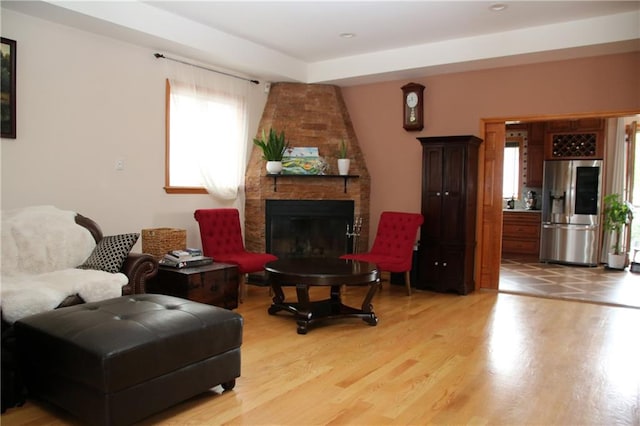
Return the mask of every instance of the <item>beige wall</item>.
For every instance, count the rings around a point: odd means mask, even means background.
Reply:
[[[188,245],[200,246],[197,225],[193,219],[193,210],[221,205],[206,195],[166,195],[162,188],[164,181],[164,68],[152,55],[153,51],[2,9],[2,35],[18,41],[18,139],[1,141],[1,207],[5,209],[35,204],[52,204],[79,212],[98,220],[106,234],[129,232],[151,227],[169,226],[188,229]],[[462,134],[478,134],[481,118],[640,110],[640,54],[631,54],[428,77],[412,80],[425,85],[425,129],[420,132],[405,132],[402,127],[401,81],[344,88],[343,94],[371,176],[371,233],[376,232],[378,215],[384,210],[420,211],[420,147],[415,137]],[[255,86],[252,93],[250,134],[255,134],[266,98],[261,86]],[[115,171],[116,159],[125,160],[125,171]]]
[[[164,135],[165,63],[152,56],[154,51],[2,9],[2,36],[17,40],[17,140],[3,139],[1,143],[1,208],[7,209],[37,204],[49,204],[80,212],[96,220],[107,234],[139,231],[144,228],[161,227],[175,227],[187,229],[187,244],[200,247],[199,232],[193,216],[194,209],[216,207],[222,205],[207,195],[167,195],[164,191]],[[266,100],[263,86],[252,86],[250,134],[255,134]],[[126,164],[123,171],[115,171],[115,161],[122,158]]]
[[[402,126],[402,87],[408,80],[343,88],[343,95],[371,176],[371,234],[377,229],[377,220],[382,210],[420,211],[421,171],[421,149],[416,137],[471,134],[481,136],[480,123],[482,119],[497,118],[520,118],[567,114],[640,111],[640,53],[617,55],[435,76],[411,80],[425,85],[425,128],[419,132],[406,132]]]

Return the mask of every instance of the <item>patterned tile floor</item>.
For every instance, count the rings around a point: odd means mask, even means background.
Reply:
[[[608,270],[603,267],[586,267],[541,263],[537,259],[517,258],[502,259],[500,275],[499,291],[558,299],[577,300],[612,305],[631,307],[640,309],[640,273],[634,273],[627,271]]]

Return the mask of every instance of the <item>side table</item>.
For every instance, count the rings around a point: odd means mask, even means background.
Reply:
[[[175,268],[160,266],[157,275],[147,285],[147,293],[165,294],[229,309],[234,309],[238,307],[239,272],[236,265],[215,262],[208,265],[184,268]]]

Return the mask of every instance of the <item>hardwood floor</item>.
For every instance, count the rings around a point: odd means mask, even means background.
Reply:
[[[237,310],[245,319],[242,353],[243,370],[234,390],[222,393],[220,386],[145,420],[140,424],[185,425],[243,424],[248,425],[413,425],[436,424],[549,425],[640,425],[640,340],[638,336],[640,309],[555,300],[480,290],[466,296],[416,291],[408,298],[403,287],[386,284],[373,300],[374,309],[380,320],[375,328],[358,319],[345,319],[312,328],[307,335],[297,335],[295,321],[285,313],[270,317],[266,312],[270,302],[267,289],[249,286],[247,299]],[[8,410],[1,418],[2,425],[61,425],[78,424],[69,416],[41,402],[29,401],[25,406]],[[349,287],[344,296],[347,303],[356,306],[361,303],[366,288]],[[327,297],[318,288],[314,297]]]

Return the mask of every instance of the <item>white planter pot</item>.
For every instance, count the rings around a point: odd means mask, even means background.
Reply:
[[[338,166],[339,174],[342,175],[349,175],[350,159],[338,159]]]
[[[624,269],[626,261],[626,254],[620,254],[618,255],[610,253],[608,255],[608,267],[614,269]]]
[[[283,168],[282,163],[281,161],[267,161],[266,165],[266,169],[269,174],[280,174]]]

